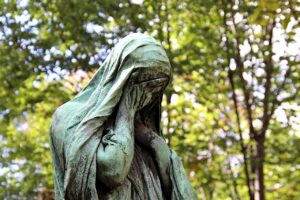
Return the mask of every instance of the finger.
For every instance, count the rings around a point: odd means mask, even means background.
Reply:
[[[146,105],[150,103],[152,98],[152,96],[153,95],[149,94],[148,95],[147,94],[144,102],[144,105]]]
[[[137,105],[139,100],[140,100],[140,97],[138,96],[139,94],[139,90],[138,92],[139,89],[135,87],[134,86],[134,90],[133,88],[134,92],[132,97],[133,103],[133,105]]]
[[[146,96],[145,91],[143,91],[143,95],[141,95],[141,97],[139,101],[139,108],[140,108],[144,107],[142,106],[146,104],[145,103]]]
[[[132,84],[132,86],[135,82],[137,78],[139,73],[137,72],[133,72],[130,76],[130,81]]]
[[[153,79],[148,81],[140,82],[142,83],[138,83],[135,85],[139,85],[139,86],[144,88],[147,87],[156,87],[163,86],[168,82],[168,78],[156,78],[158,79]]]

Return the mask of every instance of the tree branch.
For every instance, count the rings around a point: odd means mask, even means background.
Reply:
[[[239,141],[241,149],[243,155],[244,165],[244,170],[246,177],[246,182],[248,189],[248,193],[251,200],[254,200],[254,194],[251,185],[249,171],[247,155],[247,150],[245,146],[241,128],[240,117],[238,109],[238,104],[236,95],[235,91],[235,87],[233,75],[233,73],[229,68],[228,72],[228,76],[230,83],[232,93],[232,97],[234,104],[234,108],[237,122],[238,132],[240,139]],[[228,31],[227,18],[226,19],[227,12],[226,5],[224,1],[225,0],[222,0],[223,5],[225,6],[224,9],[224,13],[223,22],[225,27],[225,31],[226,43],[225,42],[226,47],[227,57],[227,62],[229,66],[230,60],[230,56],[229,51],[230,47],[229,43],[229,39],[227,36]],[[249,116],[251,120],[251,124],[252,124],[251,113],[251,111]]]
[[[252,137],[256,138],[257,134],[255,128],[254,130],[252,112],[251,108],[252,106],[252,102],[250,102],[250,96],[251,90],[248,90],[247,86],[246,88],[247,83],[243,76],[244,69],[244,65],[241,57],[240,50],[240,43],[239,38],[237,32],[237,27],[233,14],[231,14],[231,19],[233,23],[233,32],[235,33],[236,37],[234,40],[236,45],[236,49],[234,57],[234,59],[236,63],[238,69],[238,73],[240,81],[241,81],[241,85],[244,97],[244,102],[246,106],[247,118],[249,126],[250,137]],[[233,13],[232,5],[232,1],[230,1],[231,3],[231,12]]]
[[[267,59],[264,59],[264,62],[266,66],[265,69],[266,77],[266,81],[264,85],[265,93],[264,91],[263,110],[263,116],[262,118],[263,126],[260,132],[259,136],[261,137],[265,137],[265,131],[267,128],[269,124],[270,119],[269,116],[269,105],[270,103],[269,98],[270,100],[271,80],[273,71],[272,54],[273,56],[272,49],[273,45],[272,44],[273,34],[273,30],[275,26],[275,20],[271,19],[268,27],[267,28],[269,32],[268,34],[269,36],[268,40],[269,44],[269,55]]]

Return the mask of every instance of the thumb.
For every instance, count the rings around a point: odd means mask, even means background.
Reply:
[[[127,84],[129,86],[130,86],[134,85],[138,76],[138,72],[133,72],[130,76],[128,81]]]

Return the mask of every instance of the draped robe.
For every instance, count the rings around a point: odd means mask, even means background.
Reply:
[[[151,70],[154,74],[159,73],[163,73],[170,77],[171,73],[171,67],[167,56],[161,45],[152,38],[143,34],[131,34],[121,40],[110,53],[86,87],[73,99],[59,107],[56,111],[54,115],[50,130],[50,137],[51,151],[55,175],[55,199],[91,199],[95,200],[100,199],[106,199],[110,200],[117,199],[146,199],[155,200],[166,199],[155,161],[152,155],[148,151],[138,144],[134,143],[134,154],[129,172],[124,181],[121,185],[114,188],[106,188],[97,178],[97,173],[102,173],[97,168],[96,156],[97,150],[101,144],[112,145],[116,152],[122,156],[122,148],[127,145],[121,140],[118,140],[118,136],[111,130],[108,134],[104,128],[104,124],[117,108],[123,93],[125,93],[124,88],[131,74],[138,69],[144,69]],[[170,150],[170,158],[169,177],[171,181],[171,190],[170,199],[197,199],[196,195],[189,182],[179,158],[174,151]],[[157,134],[160,134],[160,101],[159,100],[147,114],[148,119],[156,130]],[[122,159],[127,159],[125,154]]]

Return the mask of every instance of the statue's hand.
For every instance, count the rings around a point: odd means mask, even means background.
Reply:
[[[128,81],[127,85],[125,88],[123,96],[121,103],[126,105],[125,106],[129,109],[135,111],[135,112],[141,109],[147,105],[160,94],[165,86],[168,80],[167,78],[159,78],[150,80],[146,80],[142,82],[137,82],[138,73],[136,72],[134,73],[133,73]]]

